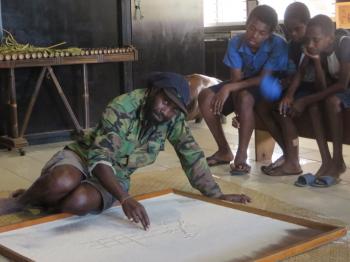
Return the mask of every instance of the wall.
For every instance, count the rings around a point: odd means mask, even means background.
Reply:
[[[228,39],[208,39],[206,40],[205,41],[205,74],[211,76],[215,77],[221,80],[230,80],[230,72],[229,67],[228,67],[223,63],[223,59],[226,53],[228,43]]]
[[[144,18],[140,19],[140,12],[135,12],[135,8],[134,1],[132,1],[132,42],[139,51],[139,61],[133,64],[133,70],[134,84],[135,88],[142,87],[142,80],[150,71],[172,71],[183,74],[200,73],[204,73],[203,8],[202,0],[170,0],[166,1],[162,0],[141,0],[140,10]]]

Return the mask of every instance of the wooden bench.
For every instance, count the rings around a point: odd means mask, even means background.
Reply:
[[[256,161],[262,162],[271,161],[272,156],[275,144],[275,142],[260,119],[256,115],[255,120],[255,153]],[[297,129],[300,137],[310,138],[315,139],[315,137],[308,114],[304,114],[295,120],[295,124],[296,122]],[[350,145],[350,109],[348,109],[343,112],[344,121],[343,139],[343,144]],[[328,139],[330,136],[329,132],[327,132]]]

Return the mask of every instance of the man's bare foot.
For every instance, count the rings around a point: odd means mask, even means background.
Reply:
[[[10,194],[11,199],[12,198],[17,198],[21,196],[26,190],[24,189],[18,189],[14,191]]]
[[[21,211],[24,209],[24,205],[18,202],[17,198],[3,198],[1,199],[0,200],[0,215],[3,215],[12,213],[16,212]]]

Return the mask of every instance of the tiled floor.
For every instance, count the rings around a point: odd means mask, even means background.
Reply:
[[[276,177],[265,176],[260,170],[261,163],[254,161],[255,157],[254,144],[254,140],[252,138],[249,149],[249,162],[252,166],[251,173],[247,176],[237,177],[233,177],[227,174],[230,167],[226,167],[227,172],[217,171],[218,176],[222,179],[240,184],[244,187],[253,189],[298,207],[309,209],[330,218],[335,218],[345,222],[348,225],[350,225],[350,146],[344,144],[344,160],[348,167],[346,172],[342,174],[340,183],[330,188],[320,188],[308,187],[302,188],[294,186],[294,182],[298,176]],[[304,173],[317,171],[320,165],[320,155],[315,140],[300,138],[300,155],[302,167]],[[236,142],[238,138],[236,130],[226,125],[226,131],[227,137]],[[281,154],[281,150],[276,148],[272,159],[277,159]],[[213,151],[205,148],[208,154],[215,152],[216,146]],[[235,143],[233,149],[234,153],[237,147]],[[213,173],[217,170],[213,167]]]
[[[318,213],[322,216],[339,220],[345,223],[350,226],[350,146],[344,146],[344,157],[349,169],[341,176],[342,180],[338,185],[328,188],[311,188],[313,187],[300,188],[293,185],[296,178],[295,176],[285,177],[271,177],[264,175],[260,172],[261,163],[254,162],[254,142],[253,138],[249,148],[249,162],[252,166],[251,174],[239,177],[233,177],[229,175],[229,166],[216,167],[212,168],[213,173],[216,178],[241,185],[242,187],[252,189],[298,207],[307,209]],[[48,159],[59,149],[68,142],[59,143],[35,146],[31,146],[26,149],[26,156],[21,156],[15,151],[8,152],[7,150],[0,151],[0,172],[1,176],[0,191],[8,191],[29,186],[39,174],[41,168]],[[301,139],[300,143],[301,161],[304,172],[312,172],[316,171],[320,164],[320,157],[315,140]],[[212,154],[216,149],[215,143],[209,131],[204,123],[200,124],[190,123],[193,133],[207,155]],[[150,170],[165,171],[169,168],[180,166],[179,162],[171,146],[167,144],[165,152],[161,153],[155,164],[142,169],[142,171]],[[237,132],[229,124],[225,124],[225,130],[228,140],[231,141],[233,151],[235,152],[237,144]],[[276,148],[273,158],[275,159],[281,154],[280,150]]]

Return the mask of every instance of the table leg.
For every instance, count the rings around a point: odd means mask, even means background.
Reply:
[[[85,127],[84,125],[85,130],[89,129],[90,125],[90,121],[89,102],[89,93],[88,78],[88,74],[87,65],[85,64],[83,64],[83,84],[84,90],[83,94],[84,108],[84,121]]]
[[[33,94],[32,94],[30,102],[26,111],[26,113],[24,119],[22,128],[20,134],[21,137],[23,137],[27,127],[30,117],[32,113],[33,108],[37,98],[43,81],[47,67],[43,67],[41,71],[35,86]]]
[[[51,66],[48,66],[47,68],[57,90],[59,95],[61,98],[72,120],[76,130],[78,133],[79,134],[83,134],[83,130],[76,117],[67,99],[59,82]]]
[[[9,118],[9,124],[10,128],[8,136],[0,136],[0,144],[5,146],[9,149],[15,148],[18,149],[21,155],[25,155],[24,147],[28,145],[27,140],[20,136],[18,130],[18,124],[17,101],[16,96],[15,75],[14,68],[10,68],[9,71],[8,95],[8,102],[7,102]]]
[[[19,136],[18,133],[18,122],[17,105],[16,94],[15,79],[15,75],[14,68],[10,68],[10,72],[9,91],[9,103],[10,123],[10,135],[12,138],[16,138]]]

